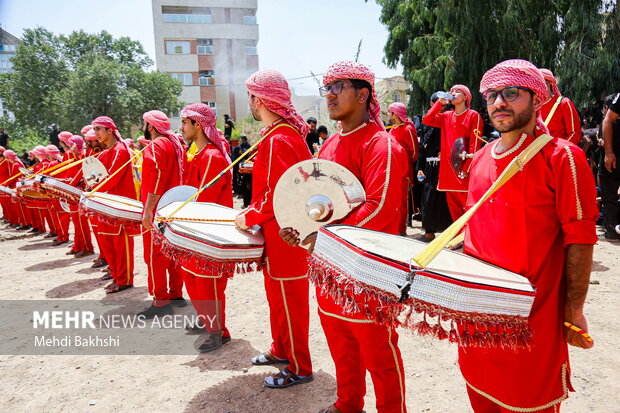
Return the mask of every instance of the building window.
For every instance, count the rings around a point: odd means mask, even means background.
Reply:
[[[244,16],[243,17],[244,24],[248,25],[252,25],[257,24],[257,20],[256,16],[246,16],[248,15]]]
[[[176,79],[180,81],[183,86],[193,86],[193,78],[191,73],[170,73],[171,76]]]
[[[166,41],[166,54],[190,54],[190,41]]]
[[[197,42],[197,52],[199,55],[202,54],[213,54],[213,40],[211,39],[198,39]]]
[[[168,23],[212,23],[211,9],[207,7],[195,7],[173,6],[162,6],[162,14],[163,22]]]
[[[217,114],[216,106],[216,102],[204,101],[206,102],[201,102],[205,104],[206,104],[213,110],[214,114]]]
[[[394,103],[403,101],[402,100],[401,93],[397,91],[396,91],[392,93],[392,99]]]
[[[212,70],[206,70],[204,71],[200,71],[199,74],[199,85],[202,86],[211,86],[215,84],[214,71]]]
[[[258,55],[257,51],[257,47],[255,46],[246,46],[245,49],[245,54],[248,55]]]
[[[0,73],[4,73],[9,72],[13,69],[13,64],[10,59],[16,56],[13,54],[0,54]]]
[[[0,51],[7,52],[15,52],[16,50],[16,45],[14,45],[0,44]]]

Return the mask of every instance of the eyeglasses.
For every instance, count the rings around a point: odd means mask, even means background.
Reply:
[[[322,87],[319,88],[320,96],[324,97],[331,93],[332,94],[336,95],[341,93],[344,86],[346,86],[353,87],[351,86],[353,85],[342,82],[336,82],[332,84]]]
[[[482,92],[482,96],[488,106],[494,104],[500,93],[504,102],[513,102],[518,98],[520,94],[520,90],[530,91],[530,89],[520,87],[516,86],[508,86],[498,91],[494,90],[488,90],[483,93]]]

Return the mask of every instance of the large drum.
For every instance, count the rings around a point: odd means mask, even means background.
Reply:
[[[79,201],[83,194],[82,190],[78,188],[68,184],[58,179],[49,176],[43,175],[38,175],[35,179],[43,189],[47,192],[55,195],[75,202]]]
[[[27,199],[34,200],[49,200],[55,198],[48,194],[44,193],[41,189],[37,187],[38,183],[35,179],[27,179],[29,180],[18,181],[15,188],[18,195]]]
[[[0,195],[7,196],[14,196],[15,194],[15,190],[9,187],[2,185],[0,185]]]
[[[157,238],[162,244],[164,253],[179,263],[188,270],[200,274],[210,273],[214,271],[231,277],[235,273],[243,273],[258,269],[262,260],[264,239],[260,227],[253,227],[248,231],[237,230],[233,221],[240,211],[212,203],[192,202],[187,204],[171,218],[168,218],[183,202],[173,202],[157,211],[156,221],[159,231],[153,231]]]
[[[460,253],[443,249],[426,269],[418,269],[409,261],[428,245],[412,239],[350,226],[335,225],[320,228],[309,267],[309,278],[350,312],[362,312],[382,323],[405,326],[420,334],[429,334],[467,346],[504,347],[518,348],[527,347],[530,340],[528,318],[534,301],[535,289],[525,277]]]
[[[113,225],[124,225],[129,233],[133,234],[141,232],[141,224],[142,220],[143,206],[140,201],[122,196],[105,193],[85,193],[80,199],[80,210],[85,214],[92,217],[98,221]]]

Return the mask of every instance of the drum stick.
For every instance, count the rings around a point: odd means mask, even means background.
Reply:
[[[60,173],[74,166],[76,166],[84,162],[86,158],[85,156],[84,158],[74,161],[71,163],[62,167],[62,168],[56,170],[51,173],[50,172],[50,176],[55,176]],[[94,155],[93,156],[94,158],[98,157],[101,153],[101,152]]]
[[[493,184],[481,198],[457,220],[441,234],[435,238],[432,242],[417,255],[413,260],[419,267],[425,268],[453,238],[457,236],[467,222],[486,200],[489,198],[502,186],[518,172],[523,169],[524,165],[532,159],[540,150],[545,145],[553,138],[549,135],[544,135],[540,136],[536,139],[522,152],[514,158]]]
[[[586,332],[580,328],[573,324],[567,321],[564,321],[564,326],[565,326],[581,335],[589,342],[593,342],[593,340],[591,336]]]
[[[109,181],[113,177],[125,168],[125,167],[133,162],[133,160],[140,156],[144,150],[150,146],[152,142],[151,142],[142,149],[134,153],[134,155],[130,157],[129,161],[128,161],[111,174],[109,175],[102,181],[94,187],[92,191],[88,192],[85,196],[89,196],[98,191],[100,187]],[[133,171],[132,176],[133,178]]]
[[[238,157],[235,161],[230,164],[208,183],[199,189],[194,195],[184,202],[175,210],[167,217],[164,218],[164,220],[172,218],[177,212],[183,208],[189,203],[198,197],[201,192],[215,184],[220,178],[248,155],[255,148],[264,140],[279,128],[284,126],[289,127],[295,130],[292,126],[286,123],[281,123],[275,127],[261,138],[246,151]]]

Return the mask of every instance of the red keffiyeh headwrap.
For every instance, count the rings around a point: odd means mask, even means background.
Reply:
[[[231,160],[219,135],[216,125],[216,119],[212,109],[208,105],[201,103],[195,103],[187,106],[180,111],[180,118],[187,118],[198,122],[202,128],[208,140],[215,146],[216,146],[225,157],[230,164]]]
[[[62,155],[58,148],[54,145],[48,145],[45,149],[46,154],[52,158],[57,160],[61,160],[62,159]]]
[[[376,123],[379,127],[384,128],[384,126],[380,115],[381,111],[379,102],[376,93],[374,83],[375,77],[373,72],[364,65],[360,63],[351,61],[344,61],[331,64],[323,78],[323,84],[326,85],[337,79],[354,79],[363,80],[369,83],[372,89],[372,94],[369,107],[369,118]]]
[[[183,169],[185,154],[185,152],[178,138],[170,129],[170,122],[167,116],[163,112],[156,110],[152,110],[143,114],[143,120],[153,126],[157,131],[168,139],[173,145],[177,161],[179,172],[179,176],[182,180],[183,174]]]
[[[24,167],[24,164],[15,152],[11,150],[5,150],[3,153],[3,157],[4,155],[7,159],[11,159],[12,160],[16,163],[18,167]]]
[[[0,153],[2,153],[7,149],[2,146],[0,146]]]
[[[29,154],[40,159],[46,159],[47,154],[46,149],[45,147],[41,145],[36,145],[29,153]]]
[[[141,136],[137,138],[138,143],[139,143],[145,147],[151,142],[143,136]]]
[[[262,70],[254,73],[245,81],[246,86],[249,92],[260,99],[270,111],[282,117],[292,126],[298,131],[301,136],[306,137],[308,130],[308,125],[297,112],[291,101],[291,93],[288,83],[282,74],[275,70]]]
[[[467,108],[470,108],[472,97],[472,95],[468,87],[464,85],[458,84],[451,86],[450,92],[452,93],[453,91],[458,89],[466,95],[466,100],[465,105],[466,103]]]
[[[104,116],[100,116],[98,117],[92,121],[91,125],[93,128],[97,126],[103,127],[111,129],[116,137],[120,140],[122,140],[121,134],[120,133],[114,122],[110,117]]]
[[[84,139],[87,140],[97,140],[96,134],[95,133],[93,129],[91,127],[91,129],[87,131],[84,135]]]
[[[59,140],[65,144],[65,145],[69,146],[69,139],[74,135],[70,132],[66,131],[61,131],[58,136]]]
[[[539,69],[544,79],[550,82],[553,94],[560,94],[560,92],[557,85],[557,80],[551,71],[545,68],[540,68],[542,69]]]
[[[79,135],[73,135],[69,140],[69,146],[71,149],[75,148],[79,155],[83,155],[85,142],[83,138]]]
[[[388,108],[389,112],[390,111],[400,118],[402,122],[409,124],[413,126],[414,126],[413,122],[411,120],[407,115],[407,109],[405,105],[403,103],[399,102],[395,102],[391,104],[390,104]]]
[[[80,132],[82,136],[86,135],[86,133],[93,129],[92,125],[87,125],[83,127]]]
[[[484,74],[480,84],[480,92],[483,93],[489,89],[498,90],[508,86],[519,86],[530,90],[539,98],[542,103],[548,100],[547,87],[543,77],[538,68],[529,61],[518,59],[513,59],[499,63]],[[548,129],[544,124],[540,117],[540,113],[537,113],[537,127],[548,134]]]

